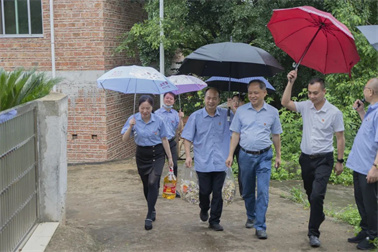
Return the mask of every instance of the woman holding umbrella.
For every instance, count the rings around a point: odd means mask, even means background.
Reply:
[[[172,108],[175,101],[175,95],[171,92],[166,92],[163,97],[163,106],[154,113],[161,117],[166,124],[166,126],[168,133],[168,140],[173,160],[173,166],[174,174],[177,179],[177,158],[178,160],[176,137],[176,133],[181,131],[183,127],[183,120],[184,114],[181,110],[178,112]],[[179,191],[176,191],[176,197],[180,197]]]
[[[168,158],[169,167],[173,166],[172,156],[167,138],[168,134],[166,126],[160,117],[152,113],[154,103],[152,97],[148,95],[142,95],[139,100],[139,112],[129,117],[121,131],[123,141],[126,141],[133,136],[137,146],[136,153],[136,161],[139,174],[143,184],[144,195],[147,201],[148,209],[147,215],[145,221],[145,229],[148,230],[152,229],[152,223],[156,218],[156,214],[155,205],[157,200],[161,176],[165,161],[165,154]]]

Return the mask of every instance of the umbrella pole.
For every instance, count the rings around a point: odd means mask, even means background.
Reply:
[[[322,23],[321,26],[320,25],[317,31],[305,49],[304,52],[301,57],[299,61],[295,66],[295,70],[297,70],[303,59],[310,47],[318,33],[324,25],[324,23]]]
[[[134,99],[133,112],[134,117],[135,115],[135,107],[136,97],[136,93],[134,93]]]
[[[181,103],[180,98],[180,94],[178,95],[179,105],[179,110],[181,110]]]
[[[230,98],[230,94],[231,78],[231,63],[230,65],[230,71],[228,87],[228,98]],[[231,108],[229,107],[228,106],[227,117],[227,121],[230,122],[230,112]],[[227,101],[228,103],[228,100]]]

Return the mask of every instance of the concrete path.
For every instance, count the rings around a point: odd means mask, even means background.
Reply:
[[[136,168],[134,159],[101,164],[69,166],[68,175],[67,212],[66,226],[59,226],[46,250],[47,252],[66,251],[286,251],[356,251],[355,245],[347,243],[346,239],[353,235],[353,226],[327,218],[321,227],[321,247],[314,249],[308,245],[307,230],[309,211],[302,206],[280,196],[288,193],[274,185],[270,187],[270,201],[267,216],[267,226],[268,240],[260,240],[256,238],[254,229],[246,229],[244,225],[246,220],[244,201],[239,197],[230,205],[224,207],[221,222],[225,230],[221,232],[216,232],[209,229],[207,223],[201,223],[199,219],[199,207],[188,203],[180,199],[168,200],[159,196],[157,204],[157,219],[153,224],[153,229],[149,231],[144,230],[144,221],[147,209],[146,204],[142,191],[142,186]],[[352,188],[346,188],[346,193],[341,196],[347,195],[353,200]]]

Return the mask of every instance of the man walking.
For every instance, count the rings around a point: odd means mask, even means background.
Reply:
[[[269,197],[269,186],[271,171],[272,150],[271,145],[273,141],[276,153],[275,167],[279,168],[281,155],[280,134],[282,133],[282,129],[277,109],[265,103],[264,99],[267,93],[265,83],[259,80],[254,80],[249,83],[248,90],[248,98],[250,102],[238,108],[231,124],[230,128],[232,135],[228,157],[226,161],[226,166],[231,167],[233,159],[234,152],[239,142],[240,145],[239,157],[238,160],[241,172],[242,192],[242,196],[245,202],[247,217],[246,228],[256,227],[256,236],[260,239],[267,239],[265,217],[268,205]],[[257,199],[255,193],[256,187],[257,180]],[[272,135],[272,140],[269,136]]]
[[[325,97],[326,90],[324,80],[320,78],[313,78],[308,85],[308,96],[309,100],[300,102],[292,102],[291,95],[292,88],[297,77],[297,71],[293,70],[287,74],[288,82],[282,97],[282,105],[292,111],[301,113],[303,121],[303,132],[301,144],[301,154],[299,161],[301,168],[304,187],[310,203],[310,215],[308,229],[308,235],[311,247],[319,247],[321,243],[319,239],[320,233],[319,228],[325,217],[323,210],[323,205],[327,187],[334,163],[333,152],[333,135],[336,134],[337,144],[337,162],[335,166],[335,171],[336,175],[340,175],[343,170],[343,158],[345,145],[343,116],[340,110],[326,100]]]
[[[220,101],[220,96],[218,91],[213,88],[209,88],[205,93],[205,107],[192,113],[188,119],[181,136],[184,140],[186,159],[185,163],[187,167],[192,167],[192,159],[190,153],[191,143],[193,147],[195,162],[195,169],[198,175],[199,187],[199,194],[200,218],[203,222],[209,220],[209,228],[218,231],[223,231],[223,227],[219,224],[223,208],[222,189],[225,179],[227,169],[225,162],[228,153],[231,134],[229,130],[229,123],[227,120],[227,110],[222,108],[217,107]],[[212,198],[210,203],[210,196],[212,193]],[[208,212],[210,208],[210,219]]]
[[[361,230],[357,236],[348,239],[348,242],[354,243],[358,243],[357,248],[363,250],[368,250],[376,248],[372,242],[377,236],[378,213],[377,209],[378,201],[377,203],[378,195],[377,193],[378,187],[378,103],[378,78],[373,78],[366,83],[363,92],[365,100],[370,104],[366,113],[365,112],[363,103],[357,99],[354,104],[354,109],[359,113],[362,123],[354,140],[352,148],[347,161],[346,166],[353,170],[354,194],[356,203],[361,219],[360,224]]]

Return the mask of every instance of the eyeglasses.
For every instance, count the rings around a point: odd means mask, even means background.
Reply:
[[[365,85],[364,90],[366,89],[371,90],[374,94],[374,90],[373,89],[366,86]]]

